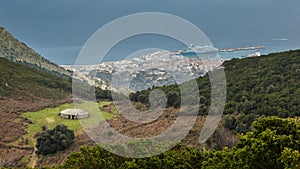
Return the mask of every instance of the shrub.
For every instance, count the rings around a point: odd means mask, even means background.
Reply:
[[[37,138],[37,144],[36,146],[37,150],[37,154],[47,155],[48,154],[53,154],[57,152],[68,148],[73,142],[75,136],[73,131],[68,129],[67,126],[60,124],[61,125],[57,125],[54,129],[50,130],[46,130],[42,132],[40,137]]]
[[[236,119],[234,117],[230,116],[229,116],[225,118],[224,123],[224,127],[230,130],[234,130],[236,127]]]

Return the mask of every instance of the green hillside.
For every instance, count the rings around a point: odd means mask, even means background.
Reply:
[[[0,58],[0,96],[3,97],[13,98],[24,97],[24,99],[34,101],[40,98],[58,100],[63,99],[70,94],[71,90],[71,85],[70,80],[63,80],[62,78],[43,72],[37,70],[20,64],[11,62],[3,58]]]
[[[300,155],[299,151],[300,145],[299,141],[300,137],[300,124],[298,119],[282,119],[275,117],[269,117],[267,118],[259,118],[253,125],[253,132],[248,132],[247,134],[239,136],[240,141],[236,146],[231,149],[226,147],[221,151],[214,151],[198,148],[184,147],[180,143],[172,149],[159,155],[145,158],[128,158],[116,155],[99,146],[92,147],[82,147],[79,151],[74,153],[69,156],[64,165],[53,167],[58,169],[67,168],[91,169],[95,168],[118,169],[138,169],[142,168],[151,169],[170,169],[174,168],[179,169],[193,169],[245,169],[299,169],[300,165]],[[117,145],[119,149],[131,151],[130,146],[139,146],[139,144],[130,143],[127,145]],[[149,140],[148,144],[159,147],[155,141],[151,142]],[[148,150],[144,147],[139,147],[143,150]],[[156,151],[152,149],[148,151]]]
[[[300,79],[300,50],[292,51],[270,54],[266,56],[238,59],[233,59],[224,63],[227,85],[227,101],[225,114],[240,113],[248,113],[271,115],[278,115],[283,117],[300,115],[299,109]],[[203,77],[205,78],[198,78],[197,80],[202,101],[206,106],[199,106],[202,108],[199,113],[205,114],[209,105],[210,100],[210,82],[208,76]],[[165,91],[167,95],[172,93],[175,97],[174,101],[169,102],[168,106],[176,106],[179,100],[180,92],[177,85],[169,85],[171,86],[155,87]],[[131,100],[148,104],[148,96],[152,89],[131,94]],[[269,114],[271,109],[273,113]]]
[[[0,166],[6,166],[23,167],[27,164],[28,160],[21,160],[25,157],[30,157],[34,151],[32,138],[35,133],[41,129],[41,125],[46,125],[51,128],[56,124],[66,124],[73,129],[77,131],[80,126],[78,121],[72,121],[64,120],[57,116],[58,112],[63,109],[72,107],[72,104],[63,104],[72,102],[72,87],[71,78],[66,79],[35,68],[29,67],[21,63],[12,62],[4,58],[0,58],[0,103],[1,107],[0,112],[0,126],[1,130],[0,135],[0,154],[2,154],[0,158]],[[107,98],[108,91],[104,91],[96,87],[96,94],[98,99]],[[114,115],[108,114],[104,118],[110,118]],[[93,87],[87,86],[91,91]],[[25,112],[33,112],[31,113],[23,113]],[[51,122],[50,125],[46,121]]]
[[[300,111],[300,50],[271,54],[267,56],[241,59],[233,59],[224,63],[227,81],[227,102],[226,100],[224,127],[238,133],[239,142],[231,148],[225,147],[220,150],[207,149],[199,147],[187,147],[180,144],[174,147],[173,149],[159,155],[147,158],[135,159],[118,156],[109,152],[100,146],[91,147],[84,147],[78,152],[71,154],[63,165],[55,167],[58,168],[120,168],[124,169],[147,168],[196,168],[219,169],[238,168],[261,169],[271,168],[278,169],[284,168],[287,169],[295,169],[300,167],[300,144],[299,140],[300,136],[300,126],[299,119]],[[210,82],[208,76],[197,79],[202,102],[199,106],[199,116],[206,115],[210,105]],[[180,92],[177,85],[162,86],[153,88],[163,90],[170,101],[167,102],[169,107],[180,107]],[[154,89],[150,89],[131,94],[130,98],[134,101],[148,104],[149,93]],[[115,145],[120,149],[131,151],[130,146],[139,146],[139,144],[129,143],[126,145]],[[156,144],[154,140],[148,144]],[[211,139],[206,142],[211,141],[215,136],[214,134]],[[140,148],[144,150],[145,146]]]
[[[16,167],[23,162],[20,161],[22,157],[28,156],[33,152],[33,147],[28,146],[27,140],[23,137],[27,132],[27,125],[32,123],[32,121],[26,118],[18,116],[23,112],[40,110],[49,107],[55,107],[61,104],[71,102],[71,84],[69,80],[32,68],[26,66],[19,63],[11,62],[4,58],[0,58],[0,103],[1,107],[0,112],[0,126],[1,130],[0,135],[0,166],[14,166]]]
[[[224,63],[227,85],[227,99],[224,114],[227,114],[226,123],[226,127],[240,133],[244,133],[250,130],[251,123],[259,116],[268,116],[291,117],[300,116],[300,50],[296,50],[294,51],[290,51],[278,53],[270,54],[266,56],[238,59],[233,59]],[[198,78],[197,81],[201,98],[201,102],[199,106],[199,115],[206,115],[209,109],[210,103],[210,91],[211,93],[209,77],[205,76],[204,78]],[[180,91],[177,85],[169,85],[171,86],[155,87],[154,89],[158,88],[165,91],[166,95],[170,101],[167,102],[168,106],[176,107],[180,106]],[[130,94],[131,100],[148,104],[148,96],[152,89]]]

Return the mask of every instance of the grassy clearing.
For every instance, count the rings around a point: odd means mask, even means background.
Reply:
[[[99,121],[107,119],[110,119],[117,116],[117,114],[112,114],[99,109],[99,107],[102,108],[103,106],[111,104],[111,102],[102,102],[95,104],[97,103],[91,102],[86,102],[86,103],[76,106],[76,108],[79,108],[87,112],[89,112],[89,118],[81,119],[80,122],[81,126],[85,128],[85,129],[92,128],[99,123]]]
[[[50,129],[54,128],[56,125],[61,124],[68,126],[68,128],[75,131],[75,132],[79,132],[83,130],[82,126],[80,123],[78,120],[74,120],[66,119],[63,118],[58,115],[59,113],[60,112],[66,109],[70,109],[75,108],[73,104],[64,104],[60,106],[55,108],[47,108],[40,111],[23,113],[21,116],[25,117],[32,121],[34,123],[32,124],[28,124],[28,132],[25,136],[29,141],[29,145],[34,146],[36,143],[36,139],[32,139],[37,132],[41,132],[42,130],[41,126],[45,125]],[[89,112],[89,118],[81,122],[82,123],[86,123],[87,122],[92,125],[92,124],[96,124],[100,120],[106,119],[110,119],[116,116],[116,115],[105,112],[101,110],[100,110],[102,114],[103,115],[101,119],[97,118],[94,118],[99,116],[99,110],[97,106],[102,107],[111,103],[112,102],[101,102],[96,105],[95,103],[91,102],[86,102],[82,104],[79,107],[88,112]]]

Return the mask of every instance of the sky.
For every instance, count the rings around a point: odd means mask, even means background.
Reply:
[[[74,64],[79,53],[83,45],[93,33],[106,24],[123,16],[140,12],[161,12],[176,15],[189,21],[201,29],[208,37],[212,42],[214,46],[218,48],[239,47],[255,45],[264,45],[283,46],[300,48],[300,0],[206,0],[2,0],[0,7],[0,26],[4,27],[18,39],[24,42],[48,59],[59,64]],[[150,47],[157,47],[169,49],[182,48],[180,44],[168,38],[156,36],[145,35],[144,37],[138,37],[129,39],[120,44],[107,56],[108,60],[121,55],[127,55],[139,49]]]

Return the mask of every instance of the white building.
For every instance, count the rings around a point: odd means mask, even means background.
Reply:
[[[89,115],[89,113],[84,111],[80,109],[67,109],[62,111],[58,114],[62,117],[68,119],[78,119],[87,118]]]

